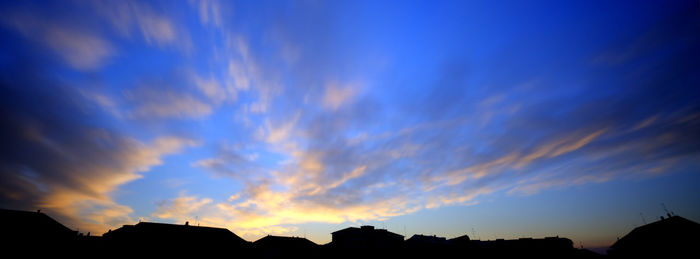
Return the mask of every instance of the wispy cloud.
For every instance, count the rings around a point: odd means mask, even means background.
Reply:
[[[161,12],[156,11],[153,7],[146,3],[135,1],[125,1],[113,2],[97,1],[91,3],[92,9],[99,14],[119,32],[124,36],[128,37],[132,37],[134,31],[138,31],[146,43],[162,47],[165,46],[174,46],[188,52],[192,49],[192,42],[189,33],[184,26],[175,22],[172,18]]]
[[[217,26],[222,26],[223,21],[222,6],[221,2],[217,0],[201,0],[197,1],[191,1],[191,3],[195,5],[198,9],[201,23],[205,25],[210,24]]]
[[[257,128],[259,137],[250,144],[284,157],[275,166],[250,166],[256,163],[248,160],[241,166],[241,155],[229,159],[219,156],[199,161],[196,166],[210,170],[246,168],[247,174],[231,174],[233,178],[244,185],[242,190],[232,193],[230,199],[200,207],[198,213],[211,222],[253,235],[267,233],[272,227],[279,231],[288,231],[289,224],[312,222],[335,223],[380,220],[421,210],[460,205],[475,205],[491,194],[532,195],[544,190],[605,182],[615,179],[634,179],[672,172],[688,166],[697,166],[697,134],[689,133],[698,129],[697,117],[688,117],[699,108],[691,102],[695,96],[682,96],[679,91],[657,88],[672,71],[658,71],[634,84],[649,86],[635,89],[620,88],[617,95],[604,95],[584,87],[575,93],[548,91],[552,87],[562,83],[544,76],[510,79],[506,87],[471,95],[465,89],[467,69],[459,63],[447,65],[443,75],[421,87],[433,90],[429,95],[412,96],[402,91],[387,93],[401,96],[405,105],[398,109],[376,100],[370,95],[359,95],[358,89],[348,82],[321,84],[321,88],[294,89],[302,94],[278,95],[284,102],[305,103],[307,96],[320,96],[321,107],[295,106],[295,110],[280,108],[273,101],[266,111],[270,113]],[[694,81],[685,74],[677,89]],[[245,56],[255,56],[255,48],[244,48]],[[388,109],[392,116],[383,116]]]
[[[25,37],[49,48],[64,61],[70,66],[79,70],[94,70],[102,66],[109,58],[115,54],[115,49],[110,42],[101,37],[95,32],[91,31],[84,27],[62,21],[46,20],[33,13],[5,13],[1,21],[3,24],[16,30]]]
[[[233,102],[237,100],[237,89],[230,85],[226,85],[222,84],[219,80],[213,77],[204,78],[197,76],[193,76],[194,83],[199,90],[215,104],[219,105],[225,102]]]
[[[139,91],[126,93],[126,98],[134,103],[135,109],[128,114],[135,118],[199,118],[207,116],[212,113],[213,107],[209,104],[185,92],[174,91],[165,89],[159,91],[155,89],[146,89]]]
[[[3,157],[0,161],[3,194],[1,198],[4,205],[24,209],[42,208],[55,213],[71,227],[79,227],[83,230],[99,233],[109,227],[114,227],[131,221],[131,209],[127,206],[116,203],[112,198],[112,194],[119,186],[139,178],[152,167],[162,163],[161,157],[177,152],[195,143],[191,140],[175,137],[164,137],[155,139],[148,144],[112,131],[86,125],[63,119],[51,119],[53,115],[44,113],[44,109],[70,112],[72,117],[85,119],[88,115],[66,96],[76,95],[70,89],[55,84],[51,96],[29,91],[33,86],[23,79],[7,81],[6,73],[3,77],[3,114],[1,118],[4,125],[11,125],[0,137],[7,145],[1,151]],[[28,101],[29,99],[42,102],[41,108]]]
[[[328,83],[325,88],[325,92],[323,96],[322,103],[324,107],[333,110],[337,109],[344,104],[348,103],[354,98],[358,91],[358,87],[354,85],[346,85],[341,87],[335,83]]]

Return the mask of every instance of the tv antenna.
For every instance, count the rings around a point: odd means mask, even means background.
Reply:
[[[648,224],[647,223],[642,213],[640,212],[639,214],[641,218],[644,225]]]
[[[664,203],[661,203],[662,206],[664,210],[669,218],[673,216],[673,214],[668,211]]]

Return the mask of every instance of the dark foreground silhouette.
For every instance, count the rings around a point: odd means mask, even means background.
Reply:
[[[32,212],[0,209],[0,218],[6,225],[2,230],[2,256],[15,255],[19,257],[43,257],[142,258],[146,257],[159,258],[173,257],[182,258],[594,258],[602,255],[583,249],[574,248],[571,239],[556,237],[547,237],[542,239],[526,238],[511,240],[498,239],[485,241],[471,239],[466,235],[451,239],[436,236],[416,235],[404,240],[404,236],[370,226],[352,227],[332,232],[332,242],[320,246],[305,238],[298,237],[266,236],[254,242],[246,241],[227,229],[210,227],[143,222],[133,225],[125,225],[118,229],[109,231],[101,236],[85,235],[69,229],[40,211]],[[700,225],[677,215],[637,228],[616,242],[609,251],[609,257],[625,258],[653,256],[687,258],[699,258],[696,247],[699,243]]]
[[[700,224],[681,217],[669,214],[667,218],[661,217],[659,221],[644,225],[636,228],[613,244],[608,251],[609,255],[617,257],[632,258],[700,258]]]

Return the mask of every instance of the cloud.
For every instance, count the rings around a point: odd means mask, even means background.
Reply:
[[[383,220],[422,209],[457,204],[467,205],[476,203],[474,199],[478,196],[490,192],[483,188],[477,191],[462,189],[428,192],[414,186],[391,181],[386,177],[396,177],[401,171],[397,168],[393,168],[392,164],[402,161],[408,162],[414,154],[396,155],[399,149],[406,148],[406,139],[399,140],[395,138],[405,138],[406,134],[397,134],[392,138],[385,138],[385,148],[365,150],[361,145],[345,145],[351,141],[336,141],[327,143],[315,138],[321,135],[300,133],[312,138],[301,141],[294,136],[287,134],[268,143],[272,148],[289,156],[292,161],[281,168],[270,170],[263,167],[248,169],[246,174],[234,174],[230,176],[244,184],[245,188],[241,191],[234,194],[225,202],[221,202],[188,215],[169,218],[179,220],[186,216],[191,218],[194,213],[212,224],[228,227],[239,233],[247,233],[248,237],[258,236],[275,227],[286,229],[291,224],[310,222],[340,223],[348,221],[353,222],[375,220]],[[219,157],[201,160],[194,165],[206,168],[214,172],[235,171],[242,162],[241,155],[225,158],[220,154]],[[291,142],[295,143],[308,141],[311,145],[306,149],[278,149],[274,147],[280,143]],[[294,116],[292,127],[301,132],[318,129],[306,128],[318,123],[298,124],[300,119]],[[407,172],[407,180],[413,177]]]
[[[196,143],[191,140],[173,136],[159,137],[147,142],[140,141],[108,128],[102,128],[90,111],[83,106],[82,95],[73,88],[45,78],[36,65],[19,65],[0,72],[1,109],[0,122],[4,126],[0,134],[0,140],[5,144],[0,150],[0,203],[3,207],[28,210],[42,209],[62,222],[73,228],[79,227],[81,231],[100,233],[108,228],[131,222],[132,209],[114,201],[112,194],[122,185],[140,178],[153,167],[162,163],[162,157],[179,151]]]
[[[237,100],[237,90],[235,87],[228,85],[223,85],[220,81],[215,78],[211,77],[207,78],[203,78],[198,76],[193,76],[193,80],[196,87],[207,97],[215,104],[219,105],[225,102],[233,102]]]
[[[235,87],[238,89],[245,90],[249,89],[250,85],[250,79],[247,72],[243,66],[243,65],[236,61],[233,60],[229,62],[228,70],[231,77],[233,77]]]
[[[544,76],[531,71],[506,77],[501,74],[492,75],[494,81],[477,82],[498,87],[472,87],[467,62],[448,60],[432,78],[404,88],[404,81],[390,82],[375,95],[382,99],[373,99],[373,94],[361,95],[352,80],[322,85],[322,89],[308,88],[294,89],[298,94],[283,88],[277,102],[269,102],[265,109],[269,114],[259,128],[259,139],[246,143],[283,157],[271,166],[251,168],[241,162],[242,155],[226,158],[219,156],[200,161],[199,165],[214,171],[224,167],[229,171],[245,168],[247,174],[230,174],[245,187],[231,194],[229,199],[201,207],[197,215],[206,215],[210,222],[255,235],[273,228],[287,229],[292,224],[311,222],[335,223],[380,220],[425,209],[476,204],[492,194],[532,195],[544,190],[599,183],[617,179],[640,179],[697,167],[700,124],[697,119],[699,93],[686,87],[698,83],[698,77],[690,72],[697,61],[684,61],[679,57],[695,55],[693,44],[699,38],[688,29],[677,32],[693,39],[668,50],[664,44],[652,45],[664,50],[635,53],[659,58],[656,53],[664,53],[661,59],[642,63],[620,61],[615,64],[631,74],[601,72],[595,63],[586,68],[580,77],[556,77],[564,68],[550,67]],[[320,97],[322,109],[301,105],[289,109],[288,103],[303,103],[308,95]],[[241,56],[251,58],[258,50],[252,45],[237,45]],[[504,63],[525,67],[519,60],[503,59]],[[615,88],[614,95],[601,91],[597,86]],[[428,93],[412,93],[410,87],[432,90]],[[509,70],[499,65],[485,70],[500,71]],[[257,72],[265,70],[266,66],[255,66]],[[672,23],[658,26],[675,28]],[[565,90],[555,91],[563,86],[571,86]],[[320,76],[310,82],[321,82]],[[387,97],[400,96],[397,101]],[[670,67],[657,64],[677,64]],[[299,66],[306,60],[297,60]]]
[[[254,156],[247,156],[241,153],[233,147],[223,145],[216,150],[218,156],[211,158],[200,159],[190,164],[192,167],[203,168],[208,170],[217,176],[232,177],[241,180],[247,180],[241,175],[247,174],[258,169],[261,166],[254,162]]]
[[[209,104],[204,102],[190,94],[182,91],[164,89],[159,91],[152,89],[145,88],[134,92],[125,92],[126,98],[132,102],[135,106],[129,115],[134,118],[201,118],[210,115],[214,108]]]
[[[562,138],[551,140],[547,143],[541,145],[530,153],[520,158],[515,166],[517,168],[521,168],[531,163],[537,159],[548,157],[550,158],[560,156],[560,155],[574,151],[584,146],[594,140],[608,129],[600,129],[588,134],[584,134],[576,133]]]
[[[197,5],[198,10],[201,23],[205,25],[210,24],[210,23],[218,27],[222,26],[223,18],[221,5],[222,3],[216,0],[201,0],[199,1],[191,1],[191,3]]]
[[[247,39],[239,35],[230,35],[226,43],[226,47],[232,52],[228,64],[228,74],[232,78],[233,84],[237,89],[244,90],[253,89],[257,95],[257,99],[249,104],[249,111],[253,113],[266,113],[274,98],[282,92],[283,86],[280,82],[276,70],[261,65],[256,53],[252,53]]]
[[[139,31],[141,35],[146,43],[158,46],[175,46],[188,52],[192,47],[192,43],[187,30],[182,26],[173,21],[172,19],[162,12],[157,11],[151,6],[145,3],[136,1],[121,1],[117,2],[101,1],[95,1],[88,5],[103,18],[108,22],[122,35],[127,37],[131,37],[134,31]]]
[[[289,120],[281,123],[277,123],[277,125],[273,125],[268,119],[266,122],[267,135],[266,140],[269,143],[277,144],[288,140],[290,137],[301,115],[301,112],[297,112],[289,118]]]
[[[157,210],[150,216],[160,218],[173,218],[177,219],[189,217],[193,212],[198,211],[201,207],[212,203],[211,199],[206,199],[197,200],[197,198],[192,196],[181,196],[171,201],[159,205]]]
[[[83,12],[87,14],[76,18],[72,13],[54,12],[48,12],[30,3],[9,5],[5,8],[0,23],[19,32],[22,36],[45,46],[53,52],[72,68],[83,71],[93,71],[102,67],[118,53],[117,49],[112,42],[101,35],[109,32],[102,28],[96,29],[95,26],[105,21],[110,24],[119,35],[130,37],[138,31],[146,43],[160,47],[167,46],[174,46],[187,52],[191,51],[193,45],[188,31],[165,14],[157,11],[150,5],[134,1],[121,1],[117,2],[103,1],[95,1],[88,3],[75,4],[70,7],[77,12]]]
[[[106,60],[115,54],[115,49],[112,44],[95,33],[76,25],[66,23],[60,20],[56,21],[42,18],[37,14],[17,12],[18,13],[5,13],[1,21],[4,25],[14,29],[30,40],[44,45],[50,49],[64,61],[74,69],[90,71],[99,68],[105,64]]]
[[[335,110],[344,104],[350,102],[357,93],[357,86],[353,85],[347,85],[342,87],[334,83],[328,83],[325,88],[325,92],[322,101],[323,106],[328,109]]]
[[[403,200],[397,199],[369,204],[365,204],[340,208],[309,207],[303,204],[287,205],[287,198],[284,193],[263,192],[257,198],[244,202],[232,203],[224,202],[213,204],[209,203],[210,199],[193,196],[181,196],[163,204],[152,216],[159,218],[179,221],[192,220],[196,214],[201,224],[205,225],[226,227],[248,239],[255,239],[266,234],[286,234],[298,230],[293,224],[308,222],[316,222],[339,223],[347,221],[355,222],[363,220],[387,218],[398,215],[407,210]],[[168,214],[169,211],[190,212],[178,214]],[[179,205],[182,209],[176,209]]]

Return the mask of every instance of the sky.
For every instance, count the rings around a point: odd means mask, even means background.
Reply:
[[[454,237],[466,234],[475,239],[559,236],[571,238],[576,247],[608,246],[634,228],[666,214],[663,207],[698,223],[700,219],[700,5],[697,1],[204,1],[3,1],[0,12],[0,208],[41,210],[73,229],[98,235],[126,224],[148,221],[224,227],[252,242],[265,235],[304,236],[319,244],[330,242],[332,232],[349,226],[372,225],[409,237],[415,233]]]

